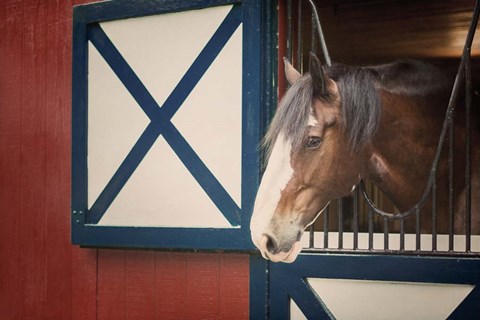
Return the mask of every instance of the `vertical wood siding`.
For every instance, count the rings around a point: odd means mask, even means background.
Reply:
[[[81,249],[70,244],[71,101],[71,7],[88,1],[61,0],[1,0],[0,6],[0,319],[67,319],[82,320],[107,319],[247,319],[249,315],[249,256],[235,254],[205,254],[161,252],[133,250]]]

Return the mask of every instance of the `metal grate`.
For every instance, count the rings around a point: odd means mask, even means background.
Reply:
[[[363,189],[356,189],[347,197],[333,201],[314,224],[309,227],[303,238],[304,252],[333,252],[391,254],[477,256],[480,254],[480,235],[472,234],[471,189],[471,123],[472,85],[471,62],[471,47],[479,14],[479,1],[477,1],[457,75],[438,148],[438,159],[445,139],[447,149],[442,152],[448,153],[448,195],[437,195],[436,164],[432,167],[430,183],[421,201],[431,201],[432,210],[429,215],[416,206],[412,208],[410,213],[400,220],[402,215],[376,187],[367,182],[365,187],[365,193],[373,199],[371,204],[362,194]],[[329,58],[322,33],[317,33],[316,25],[321,29],[310,0],[287,0],[285,8],[286,35],[280,34],[280,45],[286,45],[281,50],[300,72],[304,72],[304,57],[309,51],[318,52],[318,48],[323,48],[323,61],[329,64]],[[465,127],[467,132],[465,150],[465,212],[463,232],[456,230],[455,225],[454,198],[455,186],[454,163],[455,120],[453,107],[463,83],[465,84]],[[448,230],[440,230],[436,227],[439,221],[437,201],[439,196],[448,196]],[[431,223],[430,230],[425,230],[421,219],[429,219]],[[397,215],[391,216],[382,212],[392,210]],[[373,203],[380,204],[377,208]]]

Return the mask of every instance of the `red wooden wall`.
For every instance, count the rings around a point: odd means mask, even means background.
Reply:
[[[70,244],[70,212],[71,128],[71,20],[72,6],[81,2],[72,0],[0,0],[0,319],[79,319],[246,319],[249,315],[249,259],[247,255],[229,254],[216,254],[172,253],[132,250],[81,249]]]

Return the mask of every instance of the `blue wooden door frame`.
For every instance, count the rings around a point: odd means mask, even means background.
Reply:
[[[177,1],[167,0],[115,0],[74,7],[73,23],[72,164],[72,243],[84,246],[222,250],[243,250],[252,251],[254,247],[250,239],[249,222],[259,181],[259,152],[258,147],[266,121],[269,104],[265,98],[264,88],[273,88],[272,83],[265,84],[263,78],[270,82],[273,77],[267,75],[272,67],[272,62],[265,63],[264,58],[272,59],[269,52],[263,48],[271,32],[267,27],[264,16],[267,2],[251,0],[236,1],[230,0]],[[170,120],[241,22],[243,29],[242,131],[242,191],[241,208],[238,207],[222,186],[174,126]],[[225,229],[201,228],[121,227],[96,225],[159,135],[163,136],[190,172],[230,223],[238,228]],[[233,8],[161,108],[157,104],[140,80],[102,29],[99,23],[106,21],[212,7],[233,4]],[[151,121],[111,180],[89,210],[87,202],[88,184],[87,178],[88,86],[88,41],[93,44]]]
[[[253,302],[251,319],[290,319],[290,299],[294,299],[299,308],[308,319],[335,319],[323,302],[307,283],[306,278],[344,279],[357,280],[390,281],[428,283],[453,284],[468,284],[476,286],[465,299],[452,313],[448,319],[477,319],[480,314],[480,259],[476,258],[440,257],[426,257],[404,256],[336,254],[301,254],[295,262],[291,264],[264,262],[264,272],[256,271],[255,275],[262,283],[267,284],[266,297],[259,303]],[[262,300],[261,296],[257,292],[257,299]]]

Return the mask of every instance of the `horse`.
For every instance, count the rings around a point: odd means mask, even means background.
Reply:
[[[450,96],[453,81],[442,69],[426,62],[414,60],[403,60],[376,66],[357,67],[338,64],[324,67],[315,55],[311,53],[309,71],[302,76],[285,58],[285,75],[290,87],[280,102],[275,115],[264,138],[263,146],[268,154],[268,161],[256,196],[250,227],[252,240],[265,259],[275,262],[294,262],[302,248],[300,240],[305,229],[312,224],[331,200],[350,194],[362,179],[371,181],[391,200],[399,210],[407,210],[417,203],[425,188],[436,150]],[[464,103],[460,101],[456,104],[454,132],[455,142],[453,147],[455,186],[453,201],[455,216],[454,224],[449,226],[448,209],[448,178],[449,172],[447,148],[443,148],[436,175],[438,197],[436,201],[438,219],[424,218],[424,212],[431,210],[432,204],[430,200],[422,207],[422,231],[435,229],[444,234],[450,227],[461,233],[464,229],[465,211],[465,157],[464,153],[466,136]],[[477,194],[480,189],[479,171],[472,169],[471,184],[472,194]],[[477,146],[480,138],[476,117],[472,121],[471,144]],[[472,148],[471,163],[480,163],[480,148]],[[478,212],[480,202],[478,197],[471,197],[472,212]],[[472,220],[472,230],[479,231],[479,219],[477,214]]]

